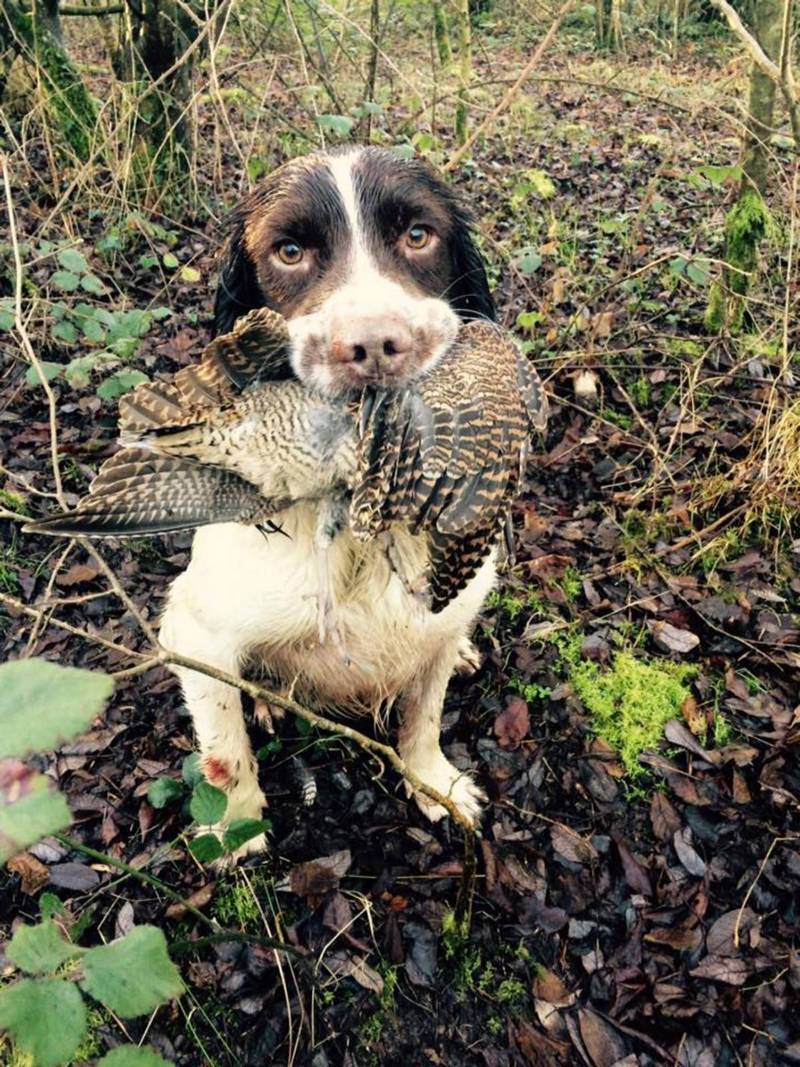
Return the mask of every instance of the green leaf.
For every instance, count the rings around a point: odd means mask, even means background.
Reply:
[[[719,186],[732,179],[738,181],[742,178],[742,165],[723,166],[705,165],[698,168],[699,173],[715,186]]]
[[[355,123],[354,119],[348,116],[332,114],[321,114],[316,117],[317,125],[324,130],[328,130],[336,135],[344,137],[350,133]]]
[[[706,285],[709,278],[709,264],[707,260],[693,260],[687,265],[686,272],[687,277],[698,285]]]
[[[190,853],[201,863],[211,863],[221,858],[224,854],[223,845],[217,836],[213,834],[203,834],[194,838],[189,845]]]
[[[134,928],[127,936],[110,944],[89,949],[83,959],[84,976],[81,985],[89,994],[112,1011],[126,1018],[149,1013],[162,1004],[180,995],[185,989],[178,970],[168,956],[165,936],[159,928],[145,925]]]
[[[74,358],[66,367],[64,373],[67,381],[73,388],[80,389],[85,388],[88,384],[90,380],[91,372],[98,362],[94,353]]]
[[[25,979],[0,990],[0,1028],[10,1033],[19,1051],[31,1056],[36,1067],[57,1067],[71,1061],[87,1030],[87,1012],[80,993],[74,984],[60,979]]]
[[[517,317],[516,323],[519,328],[527,330],[532,330],[541,320],[541,313],[537,311],[520,312]]]
[[[172,309],[165,306],[161,306],[151,309],[151,313],[154,319],[161,321],[172,314]]]
[[[148,1048],[144,1048],[131,1045],[125,1045],[117,1048],[108,1053],[97,1062],[97,1067],[169,1067],[168,1063],[154,1051]]]
[[[71,321],[64,319],[54,325],[51,332],[54,338],[70,343],[75,343],[78,339],[78,331]]]
[[[43,919],[49,919],[56,915],[61,916],[65,916],[68,914],[67,909],[58,896],[54,893],[45,891],[41,895],[39,899],[40,912]]]
[[[0,764],[0,864],[4,863],[14,855],[43,837],[62,830],[69,826],[72,818],[65,798],[55,790],[49,779],[15,760]]]
[[[162,809],[171,802],[183,796],[185,786],[180,782],[167,776],[163,776],[150,783],[147,794],[148,800],[155,809]]]
[[[226,851],[232,852],[239,848],[248,841],[262,833],[265,833],[271,829],[271,824],[268,820],[247,818],[232,821],[223,833],[223,846]]]
[[[135,355],[140,345],[140,340],[135,337],[125,337],[114,341],[108,345],[110,350],[121,359],[130,359]]]
[[[34,926],[22,925],[17,928],[6,951],[6,957],[20,969],[31,974],[51,974],[63,963],[81,954],[84,950],[68,941],[52,920],[46,920]]]
[[[119,234],[112,232],[102,237],[97,241],[96,246],[99,252],[103,254],[121,250],[122,246],[122,242]]]
[[[147,375],[136,370],[120,371],[106,379],[97,389],[97,395],[104,399],[112,400],[128,392],[140,384],[149,380]]]
[[[7,331],[13,328],[15,320],[14,308],[13,303],[10,299],[0,299],[0,331]]]
[[[152,317],[150,312],[144,309],[132,309],[128,311],[118,311],[112,314],[109,326],[109,344],[124,338],[140,338],[145,336],[150,328]]]
[[[517,265],[523,275],[529,276],[534,273],[539,269],[543,261],[541,255],[536,248],[529,247],[522,250],[517,261]]]
[[[190,283],[196,283],[200,282],[202,276],[199,270],[193,267],[187,265],[182,268],[180,272],[180,278],[184,281]]]
[[[63,667],[38,658],[10,662],[0,666],[0,758],[49,751],[83,731],[101,711],[113,690],[113,680],[105,674],[69,667]]]
[[[52,361],[39,360],[39,364],[46,380],[51,381],[59,375],[63,369],[63,365]],[[38,371],[33,365],[26,370],[25,379],[27,384],[32,387],[42,384]]]
[[[88,341],[95,343],[104,343],[106,338],[106,332],[101,323],[94,319],[87,318],[83,321],[82,328],[83,336]]]
[[[530,191],[536,196],[542,199],[549,199],[556,195],[557,190],[555,185],[551,178],[543,170],[536,168],[524,170],[523,175],[526,180]]]
[[[401,159],[406,160],[414,159],[416,155],[416,151],[414,145],[406,143],[403,143],[392,146],[391,151]]]
[[[166,252],[162,257],[162,263],[167,269],[174,270],[179,266],[179,262],[176,256],[171,252]]]
[[[680,276],[685,275],[688,261],[685,256],[679,256],[671,260],[669,266],[670,271],[675,274]]]
[[[57,256],[57,260],[59,264],[65,271],[78,274],[81,274],[87,271],[88,267],[85,257],[77,249],[69,248],[59,252]]]
[[[107,291],[105,285],[99,277],[91,273],[83,276],[80,282],[81,288],[87,292],[96,295],[102,295]]]
[[[79,276],[71,271],[63,270],[54,272],[51,279],[54,285],[66,292],[70,292],[74,291],[78,288],[80,281]]]
[[[182,776],[184,781],[191,790],[200,782],[204,780],[199,754],[196,752],[192,752],[184,758],[182,765]]]
[[[201,825],[212,825],[220,821],[224,815],[227,805],[226,794],[206,781],[201,781],[194,788],[190,802],[190,813],[197,823]]]
[[[139,266],[144,270],[148,270],[157,265],[158,263],[158,257],[151,254],[144,254],[139,257],[138,262]]]

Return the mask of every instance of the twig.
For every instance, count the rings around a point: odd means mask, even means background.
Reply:
[[[737,914],[733,932],[733,941],[736,948],[739,949],[740,939],[740,928],[744,912],[755,887],[764,871],[776,845],[790,841],[796,841],[797,837],[775,837],[772,841],[764,857],[754,878],[750,884]]]
[[[526,80],[537,66],[554,38],[563,19],[570,9],[574,6],[575,0],[567,0],[556,16],[552,24],[518,77],[494,109],[455,152],[443,168],[445,173],[454,169],[475,143],[508,107]]]
[[[377,753],[388,761],[398,773],[408,781],[413,788],[443,806],[468,837],[475,834],[475,829],[450,797],[424,782],[410,769],[394,748],[348,726],[311,711],[285,695],[271,691],[258,684],[159,646],[160,650],[158,661],[166,665],[182,666],[200,673],[238,689],[256,700],[261,700],[290,712],[319,729],[348,738],[369,752]]]

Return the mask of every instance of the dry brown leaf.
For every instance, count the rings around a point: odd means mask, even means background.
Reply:
[[[518,696],[510,699],[505,710],[498,715],[494,724],[494,731],[501,747],[513,749],[518,748],[521,741],[527,736],[530,726],[530,716],[527,702]]]
[[[735,943],[735,935],[738,927],[738,931],[740,942],[746,939],[751,929],[760,922],[758,915],[749,908],[741,909],[737,908],[729,911],[720,916],[711,926],[706,937],[706,946],[709,956],[726,957],[737,955],[739,950]]]
[[[95,565],[82,563],[83,564],[75,564],[66,571],[60,574],[56,578],[56,584],[62,587],[66,588],[91,581],[99,575],[100,571]]]
[[[552,845],[556,852],[569,861],[581,864],[590,864],[598,858],[597,850],[591,842],[562,824],[558,823],[551,826],[550,832]]]
[[[624,1041],[621,1036],[611,1025],[590,1009],[579,1009],[578,1014],[578,1023],[580,1035],[584,1048],[594,1067],[611,1067],[626,1055],[627,1049]]]
[[[673,843],[679,860],[688,873],[696,877],[703,877],[706,872],[706,864],[693,847],[691,830],[687,827],[676,831],[673,837]]]
[[[546,967],[540,967],[532,985],[532,992],[534,997],[557,1007],[569,1007],[575,1000],[575,994],[569,992],[560,977]]]
[[[650,620],[646,623],[656,645],[666,651],[680,655],[684,655],[695,649],[700,643],[699,637],[691,631],[680,629],[667,622]]]
[[[688,694],[681,707],[681,712],[691,733],[696,736],[702,736],[706,733],[708,726],[705,714],[701,710],[695,697],[691,694]]]
[[[206,906],[212,898],[216,887],[216,883],[210,882],[201,887],[186,898],[185,903],[174,903],[168,906],[165,913],[168,918],[178,920],[184,917],[187,912],[187,905],[200,909]]]
[[[676,811],[666,796],[662,793],[654,793],[651,800],[650,809],[650,818],[654,833],[660,841],[665,842],[671,839],[680,826],[680,820]]]
[[[748,977],[748,967],[744,960],[736,958],[720,957],[708,954],[694,969],[689,972],[694,977],[704,978],[735,986],[741,986]]]
[[[22,852],[8,860],[7,869],[19,875],[21,880],[20,887],[23,893],[27,895],[35,895],[49,882],[50,874],[48,867],[42,863],[28,852]]]

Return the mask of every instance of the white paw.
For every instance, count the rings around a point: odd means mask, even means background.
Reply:
[[[451,764],[443,756],[434,768],[411,768],[422,781],[453,801],[464,818],[474,827],[480,823],[483,805],[487,799],[486,794],[474,781],[469,773],[460,771]],[[436,822],[449,814],[445,807],[425,795],[415,791],[407,784],[408,794],[413,794],[417,805],[430,821]]]
[[[454,667],[454,672],[463,675],[471,675],[477,672],[480,668],[482,664],[482,656],[478,650],[469,638],[465,637],[459,642],[458,649],[458,655]]]

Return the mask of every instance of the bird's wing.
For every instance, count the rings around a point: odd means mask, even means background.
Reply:
[[[207,346],[199,364],[181,369],[169,383],[160,381],[145,383],[121,399],[119,405],[120,433],[125,440],[132,441],[141,436],[168,428],[201,422],[206,412],[230,404],[248,387],[272,379],[275,363],[288,357],[289,336],[285,320],[275,312],[262,307],[251,312],[238,321],[231,333],[218,337]]]
[[[69,536],[136,536],[177,531],[220,522],[263,523],[286,506],[289,501],[265,499],[256,488],[234,473],[215,467],[137,449],[123,449],[103,464],[88,493],[73,512],[59,514],[25,527],[28,532]]]

